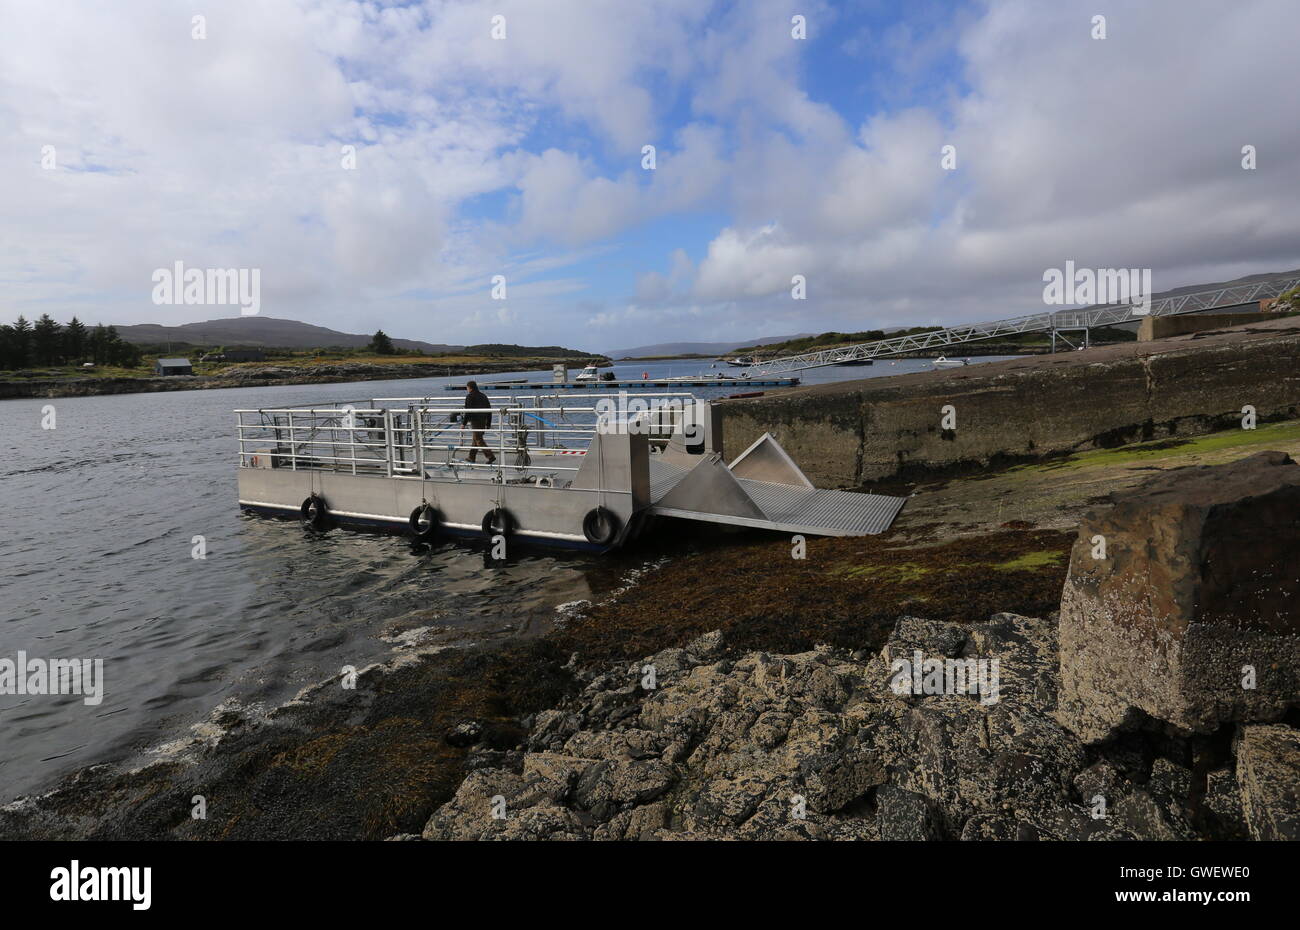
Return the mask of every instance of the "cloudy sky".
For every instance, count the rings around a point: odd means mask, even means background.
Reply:
[[[1156,289],[1300,266],[1300,94],[1295,93],[1300,4],[1290,0],[983,2],[772,0],[402,0],[0,0],[0,317],[175,323],[239,315],[235,307],[154,305],[152,272],[171,266],[261,269],[262,315],[438,342],[558,343],[594,350],[653,343],[937,323],[1017,315],[1042,307],[1043,271],[1060,266],[1152,268]],[[805,276],[806,300],[791,298],[792,276]],[[506,300],[492,299],[493,276],[505,276]],[[1256,147],[1256,169],[1242,169],[1244,145]],[[955,146],[956,169],[941,165],[943,146]],[[655,169],[643,169],[645,145],[655,146]],[[1105,15],[1105,39],[1094,38],[1096,14]],[[794,38],[796,14],[806,21],[806,39]]]

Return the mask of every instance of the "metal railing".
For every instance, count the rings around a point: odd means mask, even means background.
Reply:
[[[1104,305],[1075,310],[1045,312],[991,322],[971,324],[779,358],[755,364],[750,370],[759,375],[769,375],[885,356],[1029,332],[1068,329],[1086,329],[1142,320],[1147,317],[1167,316],[1236,306],[1279,295],[1300,285],[1300,278],[1293,277],[1231,286],[1163,297],[1152,301],[1148,313],[1140,313],[1133,304]]]
[[[629,411],[620,411],[614,397],[607,393],[596,395],[550,395],[494,399],[491,408],[467,408],[455,397],[383,398],[331,407],[309,406],[236,410],[240,466],[341,472],[417,479],[437,474],[460,478],[463,471],[497,481],[532,480],[539,476],[576,472],[595,434],[623,414],[640,420],[638,428],[655,444],[665,444],[696,400],[690,393],[627,395],[640,399]],[[490,413],[490,423],[480,429],[467,418]],[[479,453],[495,458],[494,462],[477,461]],[[599,397],[599,403],[569,403]],[[564,404],[547,403],[562,397]]]

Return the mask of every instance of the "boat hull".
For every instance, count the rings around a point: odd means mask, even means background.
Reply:
[[[450,534],[483,537],[482,526],[485,516],[498,506],[510,512],[516,527],[512,537],[537,544],[602,551],[617,548],[627,541],[635,510],[631,491],[543,487],[527,484],[498,484],[484,480],[423,479],[285,469],[239,468],[239,507],[253,513],[298,516],[303,503],[313,492],[323,498],[330,523],[376,529],[409,530],[410,513],[426,502],[442,514],[442,530]],[[593,545],[583,533],[583,518],[598,505],[607,508],[619,518],[621,532],[610,546]]]

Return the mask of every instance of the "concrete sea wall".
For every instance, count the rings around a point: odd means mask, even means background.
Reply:
[[[1300,320],[1276,319],[1219,332],[951,369],[801,388],[722,403],[727,452],[732,457],[765,432],[771,432],[816,485],[833,487],[1047,456],[1144,440],[1205,433],[1240,423],[1244,405],[1254,406],[1259,422],[1300,417]],[[956,429],[945,429],[944,408],[952,407]]]
[[[1204,313],[1157,317],[1149,317],[1141,321],[1138,330],[1138,341],[1147,342],[1186,334],[1238,327],[1246,323],[1267,321],[1269,317],[1263,313],[1254,314]]]

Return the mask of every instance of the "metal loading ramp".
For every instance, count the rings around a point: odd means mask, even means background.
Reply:
[[[690,455],[675,442],[662,454],[650,458],[651,513],[670,517],[812,535],[847,536],[878,534],[888,529],[907,499],[899,497],[815,488],[770,435],[766,433],[728,467],[717,453]]]

